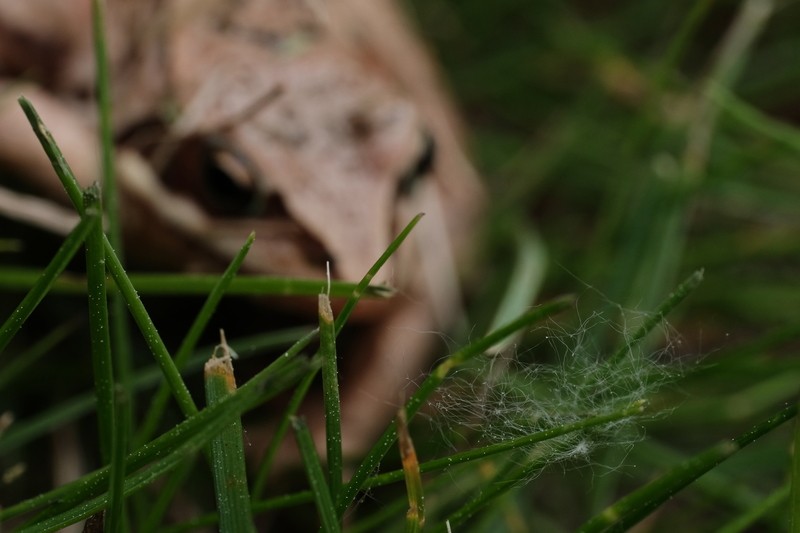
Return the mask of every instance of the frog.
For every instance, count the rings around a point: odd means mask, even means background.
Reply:
[[[341,381],[343,453],[355,457],[393,417],[400,397],[429,367],[432,348],[460,314],[459,266],[470,254],[485,199],[481,180],[466,155],[463,125],[435,64],[402,9],[391,0],[108,0],[105,4],[108,59],[111,72],[116,171],[127,250],[158,268],[189,272],[218,272],[232,258],[252,230],[257,238],[243,265],[244,273],[358,281],[416,212],[427,213],[412,235],[373,280],[396,288],[396,296],[385,302],[361,302],[352,320],[367,327],[348,365],[350,371]],[[83,186],[100,180],[90,0],[0,0],[0,167],[24,181],[25,189],[49,200],[53,214],[67,201],[15,99],[22,93],[36,106]],[[324,430],[319,403],[305,407],[318,445],[323,449]],[[249,438],[252,455],[260,455],[268,439],[268,429],[251,428]]]

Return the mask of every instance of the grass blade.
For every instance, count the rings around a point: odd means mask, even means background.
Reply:
[[[251,493],[254,501],[262,497],[271,468],[290,425],[290,420],[297,412],[301,405],[316,376],[316,370],[308,373],[295,388],[290,399],[280,422],[276,428],[271,441],[259,465]]]
[[[225,429],[211,440],[211,451],[215,492],[219,516],[220,530],[224,533],[255,532],[250,504],[245,463],[242,426],[240,417],[236,416],[229,423]],[[231,353],[223,333],[221,342],[204,367],[207,405],[214,405],[235,392],[236,386],[233,370]]]
[[[326,454],[331,496],[335,502],[342,488],[342,447],[341,424],[341,406],[339,392],[334,320],[329,297],[325,294],[319,294],[319,305],[320,351],[322,359],[322,377],[324,410],[326,433]]]
[[[703,270],[698,270],[693,273],[676,288],[657,308],[634,334],[629,338],[625,344],[618,349],[610,359],[611,362],[619,362],[637,346],[655,327],[662,323],[665,317],[691,293],[703,281]]]
[[[153,294],[161,296],[208,295],[219,282],[219,275],[187,273],[176,274],[162,273],[132,273],[128,275],[140,294]],[[252,275],[242,275],[232,280],[226,293],[230,295],[303,296],[315,296],[326,289],[327,281],[323,279],[310,279]],[[0,268],[0,288],[28,290],[36,281],[38,273],[25,269],[9,268]],[[52,292],[64,294],[84,294],[86,290],[86,280],[76,275],[66,279],[60,279],[53,285]],[[344,281],[332,280],[330,284],[330,297],[348,297],[358,288],[358,284]],[[396,291],[387,285],[369,285],[364,288],[362,298],[390,298]],[[115,287],[111,283],[108,291],[115,291]]]
[[[130,407],[126,388],[118,385],[114,391],[115,410],[114,431],[112,442],[112,451],[109,478],[109,503],[105,515],[105,531],[112,533],[120,533],[126,530],[125,511],[125,458],[128,447],[128,432],[130,425],[129,415]]]
[[[292,417],[291,421],[301,456],[322,524],[322,530],[327,533],[335,533],[340,531],[339,521],[329,489],[325,480],[325,476],[318,458],[311,434],[305,422],[297,417]]]
[[[99,213],[93,213],[81,220],[65,239],[61,246],[36,283],[27,294],[22,301],[0,328],[0,352],[2,352],[44,297],[55,280],[75,255],[92,229],[99,224]]]
[[[398,442],[405,481],[409,507],[406,516],[406,533],[417,533],[421,532],[425,523],[424,496],[419,464],[413,442],[410,435],[407,423],[405,408],[399,408],[396,421],[398,436]]]
[[[425,214],[419,213],[411,220],[390,244],[387,248],[365,275],[352,292],[335,321],[335,332],[337,336],[341,331],[343,327],[359,300],[365,293],[370,282],[388,260],[405,240],[416,225]]]
[[[790,509],[790,531],[793,533],[800,533],[800,420],[795,420],[795,425],[793,435],[793,448],[791,472]]]
[[[105,279],[106,275],[102,228],[98,223],[88,235],[86,241],[86,263],[88,290],[88,302],[91,351],[96,399],[101,457],[103,464],[108,464],[111,459],[114,430],[114,378],[108,316],[108,306]],[[101,214],[99,188],[96,183],[84,193],[84,202],[87,212],[95,211]]]
[[[580,529],[580,533],[591,533],[603,531],[624,531],[641,520],[679,491],[710,470],[759,438],[797,415],[798,405],[792,405],[780,411],[748,432],[730,440],[725,440],[684,462],[662,476],[624,497],[585,523]]]
[[[251,233],[242,247],[226,269],[222,276],[218,278],[180,345],[174,357],[175,366],[179,369],[183,368],[187,360],[196,346],[197,342],[226,291],[237,274],[255,239],[255,234]],[[136,441],[139,446],[148,441],[155,432],[166,405],[170,391],[166,384],[162,384],[152,400],[147,413],[138,433]]]

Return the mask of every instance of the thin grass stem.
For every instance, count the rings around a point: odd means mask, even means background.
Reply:
[[[699,286],[703,279],[703,270],[698,270],[693,273],[676,288],[657,308],[634,334],[614,353],[610,359],[611,363],[617,363],[621,361],[658,325],[662,323],[665,317],[693,291]]]
[[[119,385],[115,388],[115,405],[114,432],[112,442],[112,451],[109,478],[109,501],[105,516],[105,531],[112,533],[121,533],[126,531],[125,492],[125,458],[128,447],[128,432],[131,422],[127,419],[130,414],[130,407],[126,387]]]
[[[313,382],[317,374],[316,370],[307,374],[295,388],[280,421],[273,434],[270,442],[259,465],[255,478],[251,492],[254,502],[262,497],[265,490],[268,477],[275,459],[290,425],[290,420],[297,412]]]
[[[306,423],[301,418],[292,417],[291,422],[295,435],[297,443],[317,508],[322,526],[322,531],[329,533],[335,533],[341,530],[338,518],[330,492],[326,482],[324,473],[315,449],[313,439]]]
[[[114,429],[114,376],[108,316],[108,305],[105,280],[106,275],[102,228],[98,223],[86,238],[86,266],[88,286],[88,303],[91,352],[94,380],[101,457],[103,464],[108,464],[111,460]],[[95,184],[84,193],[84,203],[87,213],[92,212],[102,213],[99,187]]]
[[[65,239],[53,258],[44,270],[36,283],[26,295],[18,306],[0,328],[0,354],[6,347],[44,297],[55,280],[73,258],[92,229],[99,224],[99,213],[93,213],[81,220]]]

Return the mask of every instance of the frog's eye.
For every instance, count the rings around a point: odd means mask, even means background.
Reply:
[[[222,140],[214,137],[185,139],[172,155],[163,174],[164,183],[173,190],[190,197],[206,211],[212,215],[230,217],[267,216],[283,216],[285,212],[280,198],[266,189],[264,177],[260,175],[258,169],[251,160]]]
[[[250,211],[257,199],[250,175],[247,171],[247,163],[229,152],[221,151],[209,151],[204,154],[204,159],[201,171],[202,183],[199,185],[205,188],[203,193],[207,207],[220,214],[243,214]]]
[[[401,195],[408,195],[413,191],[414,187],[419,180],[433,171],[435,166],[436,158],[436,141],[428,131],[425,135],[422,149],[414,162],[407,172],[403,174],[398,184],[398,193]]]

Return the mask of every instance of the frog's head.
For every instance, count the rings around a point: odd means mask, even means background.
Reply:
[[[429,197],[442,197],[455,182],[455,192],[440,204],[451,210],[448,202],[476,185],[470,169],[461,156],[450,125],[427,122],[415,100],[392,73],[392,63],[384,64],[363,39],[354,37],[324,14],[309,7],[312,3],[275,1],[241,2],[239,8],[223,16],[217,13],[179,17],[166,45],[170,89],[177,112],[161,150],[154,150],[153,165],[170,191],[189,199],[212,219],[208,231],[217,248],[227,252],[239,246],[248,232],[255,228],[258,238],[249,263],[268,273],[321,276],[329,260],[336,278],[358,280],[417,211],[437,209],[419,202],[420,190]],[[391,266],[384,271],[384,278],[398,274]],[[444,224],[453,224],[454,215],[443,217]]]

